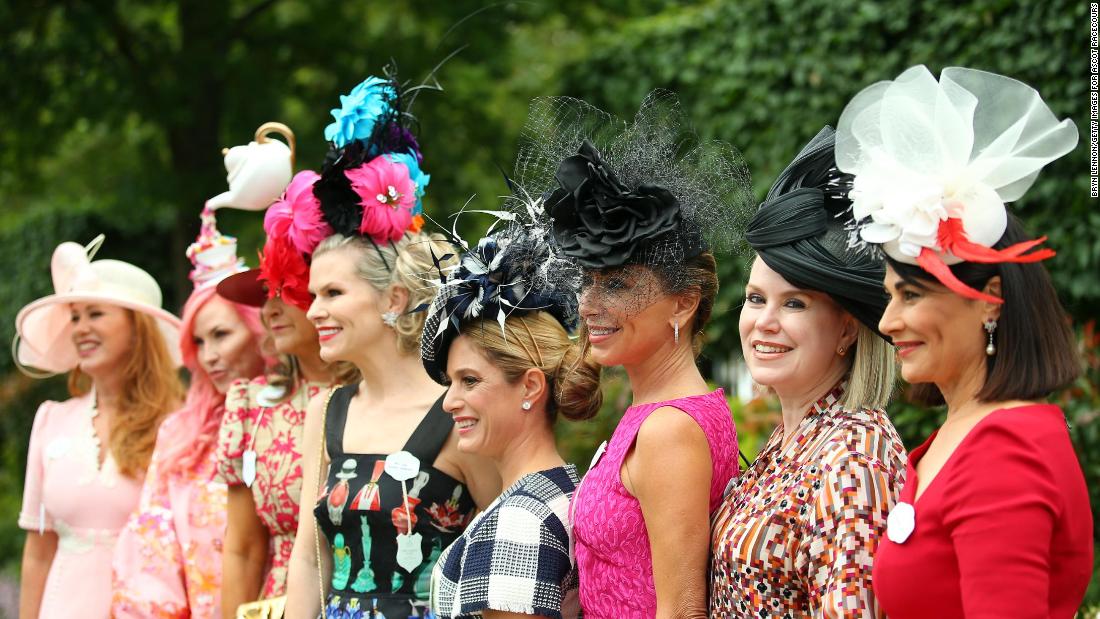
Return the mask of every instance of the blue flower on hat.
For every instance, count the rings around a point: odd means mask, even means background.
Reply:
[[[358,85],[349,94],[340,96],[341,107],[330,111],[336,121],[325,127],[325,139],[340,148],[356,140],[366,140],[370,138],[378,119],[392,112],[391,102],[396,96],[396,89],[390,80],[371,76]]]
[[[416,204],[412,212],[414,216],[422,213],[423,209],[422,202],[422,198],[425,193],[425,189],[430,181],[430,175],[423,172],[420,168],[416,154],[411,151],[407,153],[387,153],[386,157],[394,162],[403,164],[408,168],[410,179],[416,184]]]

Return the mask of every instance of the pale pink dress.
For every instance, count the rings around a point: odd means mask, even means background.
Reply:
[[[212,619],[221,616],[220,601],[222,547],[227,519],[227,485],[216,477],[217,449],[211,448],[197,466],[185,472],[162,473],[160,469],[160,452],[180,434],[178,428],[187,410],[181,410],[171,415],[162,423],[138,509],[130,518],[118,541],[114,562],[114,586],[112,608],[114,618]]]
[[[712,514],[718,506],[728,483],[738,475],[737,440],[731,412],[722,389],[710,393],[667,401],[633,406],[627,409],[602,453],[597,452],[597,456],[574,496],[572,511],[576,558],[580,581],[580,599],[586,619],[655,616],[656,596],[649,536],[639,503],[621,483],[620,468],[642,424],[654,410],[667,406],[681,410],[697,422],[708,440],[712,464],[712,474],[709,487],[709,509]],[[683,485],[697,482],[686,478]]]
[[[54,532],[58,535],[58,547],[47,578],[40,610],[40,618],[68,617],[107,618],[110,612],[111,560],[116,540],[130,513],[138,503],[142,481],[121,475],[109,451],[101,467],[98,463],[100,447],[92,422],[93,397],[89,394],[62,402],[46,401],[38,409],[30,438],[25,487],[18,526],[29,531]]]

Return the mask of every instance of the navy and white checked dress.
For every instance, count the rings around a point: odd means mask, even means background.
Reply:
[[[485,511],[478,515],[459,538],[443,552],[432,573],[432,607],[441,619],[464,617],[481,617],[481,612],[487,609],[565,619],[575,617],[579,609],[572,543],[572,529],[568,517],[570,500],[579,482],[575,466],[567,465],[526,475],[501,494]]]

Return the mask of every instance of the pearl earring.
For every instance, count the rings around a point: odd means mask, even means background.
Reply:
[[[521,407],[524,411],[530,411],[532,407],[531,402],[529,401],[523,401]]]
[[[983,322],[983,327],[988,335],[988,343],[985,349],[986,356],[994,356],[996,353],[996,348],[993,341],[993,336],[997,326],[997,321],[993,319]]]

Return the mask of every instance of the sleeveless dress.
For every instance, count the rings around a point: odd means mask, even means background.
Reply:
[[[230,487],[244,485],[250,487],[258,516],[269,533],[269,558],[259,599],[271,598],[285,595],[289,560],[297,528],[302,479],[301,446],[306,410],[310,400],[327,386],[318,382],[300,382],[289,397],[275,402],[268,398],[281,396],[280,389],[269,387],[266,377],[260,376],[250,381],[246,379],[235,381],[226,393],[226,411],[223,417],[218,443],[218,477]],[[245,459],[249,451],[254,460],[250,470],[246,470]]]
[[[624,413],[609,442],[602,445],[574,497],[572,513],[576,558],[580,579],[580,600],[586,619],[655,616],[656,596],[649,536],[638,500],[621,483],[620,470],[642,424],[654,410],[668,406],[681,410],[699,424],[709,443],[712,467],[709,495],[709,509],[712,514],[721,501],[725,488],[738,473],[737,442],[731,413],[722,388],[710,393],[660,402],[632,406]]]
[[[348,619],[384,616],[393,619],[421,616],[429,595],[432,569],[443,550],[458,538],[472,518],[476,506],[464,485],[433,466],[453,427],[453,418],[442,409],[442,397],[433,405],[398,454],[356,454],[343,452],[343,436],[350,401],[359,388],[354,384],[336,389],[329,403],[325,428],[325,440],[330,461],[325,486],[313,513],[332,553],[333,573],[323,615],[327,619]],[[394,472],[407,479],[403,482],[392,476]]]

